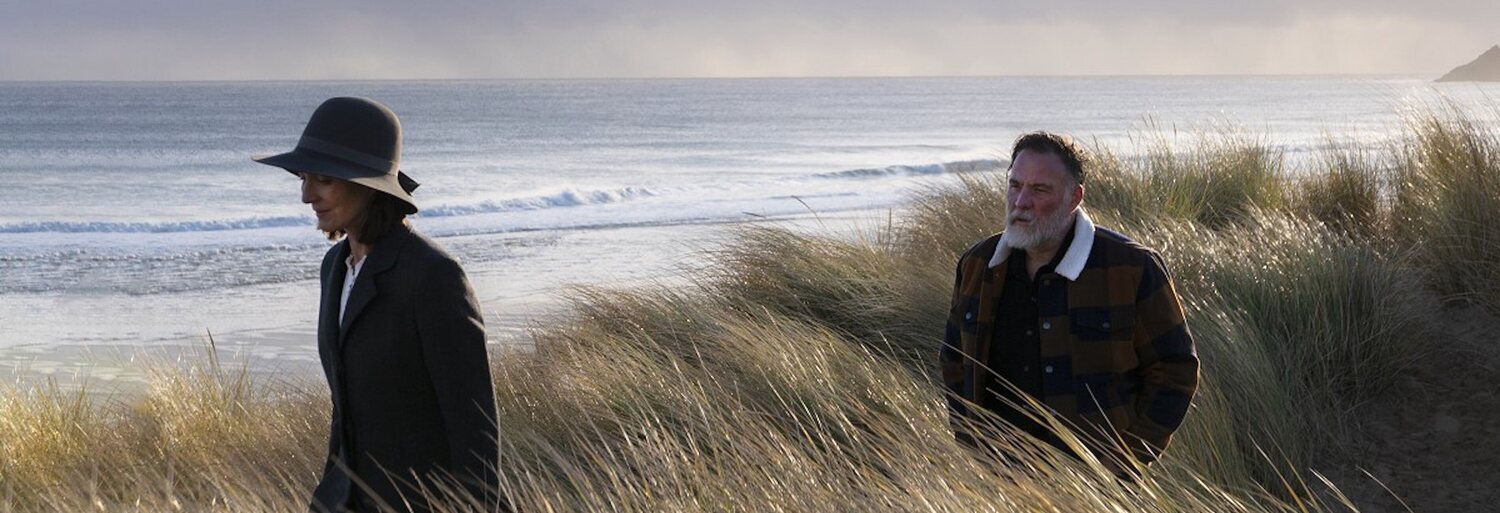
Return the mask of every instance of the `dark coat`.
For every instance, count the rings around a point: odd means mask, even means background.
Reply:
[[[313,511],[336,510],[349,506],[363,512],[382,502],[398,510],[426,511],[417,488],[424,477],[451,475],[463,480],[472,492],[495,490],[497,449],[494,402],[481,315],[475,296],[459,264],[430,240],[403,227],[392,231],[372,249],[355,280],[340,326],[339,311],[349,247],[347,239],[328,250],[321,268],[322,289],[318,331],[319,354],[331,392],[332,409],[327,466],[313,496]]]
[[[1080,210],[1073,241],[1056,272],[1039,275],[1038,300],[1042,360],[1033,364],[1045,367],[1041,395],[1035,399],[1084,434],[1103,440],[1122,440],[1137,461],[1149,463],[1157,459],[1182,421],[1199,383],[1199,361],[1173,284],[1160,255],[1121,234],[1095,225]],[[1006,265],[991,266],[1004,234],[996,234],[973,246],[959,260],[944,344],[940,352],[940,368],[950,394],[950,411],[957,417],[970,416],[969,406],[983,404],[982,392],[993,375],[982,365],[989,360],[995,332],[995,309],[1006,278]],[[960,428],[960,439],[968,435]]]

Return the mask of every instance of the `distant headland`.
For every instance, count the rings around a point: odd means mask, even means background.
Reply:
[[[1481,81],[1500,82],[1500,44],[1492,47],[1473,61],[1455,68],[1436,80],[1440,82]]]

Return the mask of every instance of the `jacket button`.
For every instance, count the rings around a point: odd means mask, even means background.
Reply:
[[[972,320],[973,316],[973,312],[969,312],[965,314],[965,320]]]
[[[1107,329],[1110,328],[1110,323],[1108,322],[1104,322],[1103,324],[1102,322],[1102,327]]]
[[[1044,368],[1044,372],[1049,373],[1053,373],[1054,369],[1053,366],[1048,365]]]
[[[1044,321],[1042,324],[1042,329],[1046,330],[1050,330],[1051,326],[1050,321]]]

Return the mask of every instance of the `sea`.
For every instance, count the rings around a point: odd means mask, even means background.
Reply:
[[[730,225],[765,222],[835,232],[888,223],[914,194],[955,182],[960,175],[1004,170],[1011,140],[1029,130],[1054,130],[1127,157],[1141,153],[1150,140],[1179,141],[1184,149],[1206,134],[1239,133],[1282,151],[1294,170],[1331,144],[1378,147],[1395,139],[1414,115],[1456,108],[1491,126],[1500,126],[1500,84],[1437,84],[1422,76],[1154,77],[1030,77],[289,82],[0,82],[0,378],[117,384],[141,381],[151,365],[201,359],[206,352],[275,375],[309,375],[316,369],[317,265],[331,243],[318,234],[292,174],[252,162],[249,157],[291,150],[313,108],[330,96],[367,96],[398,112],[405,134],[402,169],[420,182],[415,229],[435,238],[464,264],[484,308],[492,345],[525,350],[525,329],[554,320],[576,286],[667,286],[712,263]]]

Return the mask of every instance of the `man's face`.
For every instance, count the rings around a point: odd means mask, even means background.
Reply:
[[[1069,227],[1073,213],[1082,201],[1083,187],[1073,181],[1059,155],[1023,150],[1016,157],[1011,166],[1007,199],[1007,211],[1005,231],[1009,242],[1016,248],[1031,249],[1060,242]]]

